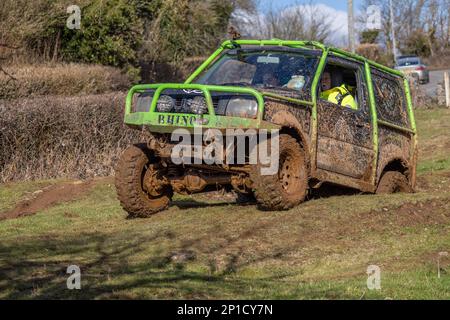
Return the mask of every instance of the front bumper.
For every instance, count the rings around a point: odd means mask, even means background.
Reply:
[[[136,85],[132,87],[127,96],[125,111],[124,122],[131,127],[146,127],[152,132],[168,133],[178,128],[184,128],[191,131],[199,127],[203,128],[226,129],[242,129],[246,128],[263,129],[278,129],[279,126],[263,121],[264,109],[264,96],[288,101],[311,106],[312,102],[289,98],[271,93],[261,92],[255,89],[246,87],[222,86],[191,84],[169,84]],[[164,90],[180,90],[190,92],[195,91],[196,94],[203,94],[207,105],[208,113],[203,115],[180,113],[165,113],[157,111],[157,106],[158,100]],[[212,101],[211,92],[228,93],[253,96],[258,105],[256,119],[216,115]],[[133,96],[138,93],[143,93],[149,90],[155,91],[148,112],[132,112]]]
[[[189,131],[193,131],[197,128],[202,128],[207,129],[212,128],[220,130],[246,128],[265,129],[269,130],[274,129],[279,129],[279,126],[273,124],[262,120],[242,118],[222,116],[210,115],[178,114],[153,112],[136,112],[136,113],[125,114],[125,123],[132,127],[146,127],[150,132],[169,133],[176,129],[186,129]]]

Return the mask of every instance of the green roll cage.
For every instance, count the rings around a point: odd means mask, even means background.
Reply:
[[[199,124],[204,128],[214,128],[218,129],[237,128],[272,129],[280,128],[279,126],[263,121],[264,107],[264,97],[275,99],[310,107],[311,111],[311,145],[310,149],[311,163],[316,163],[317,137],[318,128],[317,117],[317,87],[329,54],[363,63],[369,96],[373,138],[373,147],[376,156],[378,153],[378,129],[380,125],[411,134],[413,138],[413,145],[411,157],[413,157],[417,147],[417,132],[410,92],[409,82],[402,72],[392,69],[360,56],[337,48],[329,47],[314,41],[288,41],[276,40],[227,40],[208,58],[201,64],[183,84],[172,83],[135,85],[130,90],[126,99],[125,116],[124,120],[126,124],[133,126],[147,126],[153,132],[171,132],[177,125],[172,122],[161,124],[158,120],[160,116],[169,116],[174,114],[160,113],[156,111],[157,102],[162,92],[168,89],[177,89],[198,90],[202,92],[206,100],[208,113],[201,116],[202,120],[200,124],[196,123],[187,123],[181,127],[191,129]],[[322,50],[319,62],[311,87],[311,93],[312,101],[300,100],[250,88],[242,87],[192,84],[193,80],[222,54],[225,50],[238,48],[242,46],[275,46],[306,49]],[[407,110],[410,122],[410,128],[400,126],[378,119],[371,74],[371,67],[403,79],[407,101]],[[258,103],[258,111],[256,119],[241,118],[215,115],[212,99],[211,92],[220,92],[253,95]],[[132,112],[133,95],[150,89],[155,90],[149,112]],[[378,157],[374,156],[374,160],[372,180],[376,178],[376,163]],[[178,117],[192,117],[192,114],[177,114]]]

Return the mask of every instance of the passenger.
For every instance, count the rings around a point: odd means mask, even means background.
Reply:
[[[328,72],[324,72],[321,82],[322,93],[321,94],[321,98],[338,105],[350,108],[350,109],[357,110],[358,106],[356,101],[351,93],[352,88],[348,84],[343,84],[338,87],[332,88],[331,74]]]

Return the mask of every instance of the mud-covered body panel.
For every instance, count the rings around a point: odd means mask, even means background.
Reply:
[[[405,91],[403,89],[403,79],[384,73],[383,73],[373,68],[371,69],[372,77],[372,82],[377,112],[377,116],[379,120],[389,122],[401,127],[410,128],[411,126],[408,115]]]
[[[377,177],[378,182],[384,170],[389,164],[398,161],[411,173],[412,169],[415,164],[411,154],[412,148],[411,133],[391,129],[381,125],[379,128],[379,150],[378,154]]]
[[[303,137],[308,140],[304,142],[306,142],[309,146],[310,141],[311,119],[311,108],[307,106],[302,106],[291,103],[280,102],[273,100],[267,100],[265,104],[265,109],[264,120],[269,122],[283,126],[293,127],[294,124],[297,123],[297,129],[301,130]],[[295,121],[294,122],[288,114],[294,117]],[[281,114],[285,115],[284,119]]]
[[[372,132],[370,121],[367,115],[362,112],[355,112],[347,108],[343,108],[324,101],[318,101],[318,137],[317,164],[318,168],[323,169],[356,178],[362,178],[366,176],[373,159]]]

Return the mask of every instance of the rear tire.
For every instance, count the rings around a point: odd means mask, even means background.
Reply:
[[[379,194],[384,194],[405,193],[412,193],[413,191],[412,187],[411,187],[407,178],[404,174],[396,171],[389,171],[385,172],[379,182],[376,193]]]
[[[289,210],[303,202],[307,194],[308,182],[308,175],[306,161],[306,157],[303,149],[296,139],[289,135],[281,133],[279,145],[279,166],[277,174],[265,176],[261,174],[261,165],[256,165],[252,166],[250,177],[253,183],[254,194],[260,209],[267,211],[278,211]]]
[[[173,192],[170,187],[164,187],[159,190],[146,190],[144,186],[144,177],[151,175],[157,175],[159,170],[157,166],[156,161],[144,144],[139,144],[128,147],[121,156],[116,167],[115,182],[118,198],[122,207],[128,214],[129,218],[146,218],[165,209],[169,206]]]

